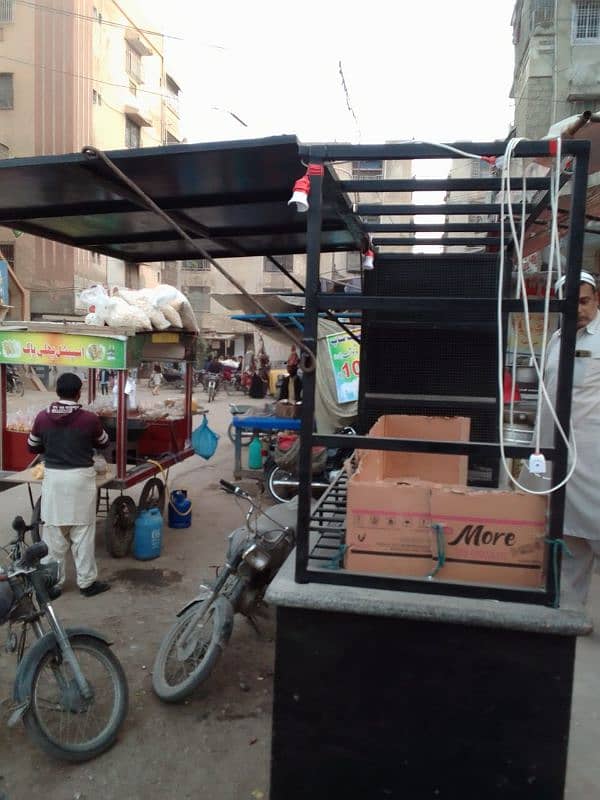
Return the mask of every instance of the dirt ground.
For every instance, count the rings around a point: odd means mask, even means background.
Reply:
[[[186,703],[170,707],[160,702],[151,690],[151,670],[158,644],[180,606],[194,596],[198,584],[214,575],[214,566],[222,564],[227,533],[242,523],[244,507],[218,489],[219,478],[232,478],[233,448],[226,433],[230,418],[227,397],[222,395],[210,406],[209,423],[221,437],[217,453],[208,463],[196,456],[170,470],[171,489],[187,489],[193,502],[193,527],[177,531],[164,527],[163,554],[159,559],[142,563],[131,558],[116,560],[107,555],[103,537],[103,520],[98,523],[97,548],[100,577],[111,581],[112,590],[95,598],[82,598],[76,587],[72,568],[63,595],[54,606],[64,624],[85,624],[110,637],[127,674],[130,694],[129,714],[115,747],[97,759],[84,765],[62,765],[45,756],[30,743],[21,724],[10,731],[5,724],[9,714],[7,703],[0,704],[0,800],[24,800],[38,794],[54,800],[106,800],[210,797],[222,800],[258,800],[268,797],[273,666],[274,613],[260,621],[261,637],[242,619],[237,618],[231,641],[211,680]],[[25,489],[17,488],[1,494],[2,520],[0,543],[8,541],[10,520],[18,513],[28,513],[29,502]],[[7,627],[0,630],[0,702],[10,696],[16,659],[3,651]],[[240,397],[230,399],[262,405],[261,401],[249,401]],[[130,492],[137,499],[139,488]]]

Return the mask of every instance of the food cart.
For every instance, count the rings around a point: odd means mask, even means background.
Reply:
[[[191,446],[193,362],[195,362],[197,334],[179,330],[142,333],[129,330],[65,323],[13,322],[0,326],[0,491],[22,484],[41,483],[31,472],[32,456],[27,447],[27,423],[14,424],[8,419],[7,386],[7,368],[12,365],[38,365],[87,371],[87,401],[99,414],[111,441],[106,453],[108,472],[98,475],[98,511],[107,514],[106,541],[109,552],[116,557],[123,557],[130,549],[137,510],[155,505],[163,512],[165,501],[165,482],[157,475],[194,454]],[[129,409],[125,386],[130,371],[145,363],[176,362],[185,364],[183,400],[165,400],[162,408]],[[114,390],[103,405],[95,390],[98,369],[110,369],[114,376]],[[144,484],[138,505],[126,491],[141,483]],[[30,487],[29,492],[35,516],[35,505]],[[119,494],[110,501],[113,490]]]

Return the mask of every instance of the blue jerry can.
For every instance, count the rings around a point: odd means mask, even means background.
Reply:
[[[176,490],[171,492],[168,511],[168,523],[170,528],[179,529],[187,528],[191,526],[192,516],[192,502],[187,496],[187,490]]]
[[[156,558],[160,556],[162,547],[162,531],[163,521],[162,516],[158,508],[143,509],[139,514],[135,522],[134,532],[133,553],[134,557],[139,560],[148,560]]]

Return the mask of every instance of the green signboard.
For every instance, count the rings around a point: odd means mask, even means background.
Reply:
[[[56,332],[35,332],[19,330],[0,331],[0,363],[11,364],[44,365],[70,367],[124,369],[126,365],[126,337],[108,337]]]
[[[342,404],[358,400],[360,353],[360,345],[347,333],[329,335],[326,338],[334,375],[338,403]]]

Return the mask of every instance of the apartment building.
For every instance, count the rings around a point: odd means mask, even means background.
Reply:
[[[512,18],[513,40],[515,51],[515,63],[511,96],[515,101],[515,119],[516,135],[531,138],[544,137],[553,123],[587,110],[600,111],[600,0],[517,0]],[[584,242],[584,266],[595,271],[600,270],[600,235],[586,234]],[[588,188],[597,192],[600,184],[600,172],[589,175]]]
[[[452,213],[451,204],[457,204],[488,203],[491,199],[490,192],[482,190],[473,190],[469,191],[451,191],[446,194],[444,200],[449,206],[446,218],[447,223],[461,224],[468,223],[469,225],[482,224],[489,221],[489,217],[483,214],[457,215]],[[475,159],[463,159],[453,159],[448,178],[453,179],[475,179],[490,177],[490,167],[487,162]],[[484,238],[487,234],[483,232],[462,232],[458,231],[445,233],[440,243],[446,242],[453,238]],[[451,253],[462,252],[475,252],[484,247],[483,240],[481,245],[475,245],[465,246],[444,244],[444,250]]]
[[[143,0],[46,0],[42,3],[0,0],[0,157],[13,157],[77,152],[88,143],[107,150],[161,145],[179,141],[179,87],[164,60],[164,39],[156,24],[146,17]],[[76,313],[77,291],[92,282],[136,286],[151,285],[161,280],[161,265],[125,264],[119,261],[0,228],[0,249],[12,265],[20,282],[29,289],[32,315]],[[15,308],[14,316],[19,316],[23,309]]]

